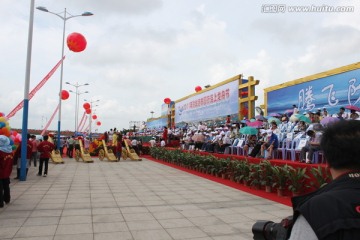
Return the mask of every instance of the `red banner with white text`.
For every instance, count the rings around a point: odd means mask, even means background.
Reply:
[[[29,94],[29,101],[36,93],[50,78],[61,64],[65,57],[65,55],[43,79]],[[24,100],[22,100],[10,113],[6,116],[8,119],[12,117],[16,114],[16,112],[23,108],[24,102]]]

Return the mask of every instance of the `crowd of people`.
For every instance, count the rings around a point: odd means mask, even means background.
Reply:
[[[202,151],[213,153],[231,153],[242,154],[247,156],[271,159],[278,156],[278,152],[279,148],[296,148],[299,152],[295,159],[289,156],[281,156],[284,160],[285,157],[302,162],[313,163],[314,161],[313,157],[315,152],[321,150],[320,143],[323,130],[330,124],[337,121],[359,119],[359,114],[354,109],[347,113],[345,108],[341,107],[337,113],[330,115],[326,108],[300,113],[296,106],[293,105],[293,110],[283,114],[273,114],[267,117],[260,115],[256,116],[252,121],[245,119],[238,123],[226,123],[216,126],[208,126],[202,122],[195,125],[190,125],[186,124],[184,128],[174,128],[170,129],[163,127],[162,134],[154,133],[160,135],[160,146],[164,146],[172,139],[179,139],[180,143],[182,149]],[[255,133],[242,132],[242,129],[249,126],[256,129]]]

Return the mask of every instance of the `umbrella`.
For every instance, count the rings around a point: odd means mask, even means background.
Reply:
[[[268,123],[275,122],[276,122],[277,125],[281,124],[281,122],[278,118],[272,117],[271,116],[268,120]]]
[[[242,128],[239,130],[240,133],[245,134],[253,135],[257,135],[258,131],[256,128],[247,126]]]
[[[263,126],[263,122],[261,121],[256,121],[252,122],[247,122],[246,125],[248,126],[257,128]]]
[[[348,105],[344,107],[346,108],[345,109],[353,110],[358,111],[360,111],[360,108],[356,106],[352,105]]]
[[[270,113],[269,116],[272,117],[281,117],[281,114],[277,113]]]
[[[258,115],[254,117],[256,118],[254,119],[258,120],[262,120],[262,121],[266,120],[264,116],[260,115]]]
[[[340,120],[340,119],[336,117],[332,117],[328,116],[330,117],[324,117],[320,122],[323,126],[327,126],[328,125],[336,122]]]
[[[299,121],[304,121],[306,123],[311,123],[312,122],[309,117],[302,115],[301,115],[298,117]]]
[[[289,115],[293,114],[294,110],[292,109],[288,109],[286,110],[285,110],[284,114]]]

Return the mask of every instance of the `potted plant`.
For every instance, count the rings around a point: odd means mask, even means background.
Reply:
[[[237,165],[237,161],[232,160],[230,159],[228,167],[228,176],[230,180],[230,181],[234,181],[235,179],[235,169]]]
[[[289,168],[287,164],[283,166],[274,166],[273,169],[274,177],[274,181],[272,186],[277,188],[277,195],[279,196],[283,196],[287,181]]]
[[[226,179],[227,176],[230,163],[230,159],[221,159],[223,160],[218,160],[219,163],[218,176],[220,176],[224,179]]]
[[[327,169],[320,166],[316,167],[318,168],[311,168],[310,171],[311,175],[313,176],[316,181],[316,182],[311,181],[309,185],[315,188],[318,189],[322,187],[328,183],[332,178],[328,170]]]
[[[306,173],[307,168],[294,168],[290,166],[288,168],[288,177],[289,183],[288,188],[293,194],[293,196],[297,196],[301,194],[305,186],[305,182],[309,177]]]
[[[265,160],[260,163],[262,171],[260,172],[262,173],[261,180],[261,185],[265,186],[265,191],[268,192],[272,192],[272,187],[274,176],[273,168],[274,168],[268,160]]]
[[[249,181],[251,186],[257,190],[260,189],[261,184],[262,180],[261,178],[262,176],[262,168],[260,164],[251,164],[250,166]]]
[[[241,181],[246,186],[248,186],[250,171],[250,165],[248,161],[246,160],[244,161],[240,161],[237,167],[237,176],[235,178],[236,181],[240,183]]]

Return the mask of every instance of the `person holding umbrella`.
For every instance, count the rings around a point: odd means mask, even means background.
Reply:
[[[352,109],[351,111],[350,109],[350,119],[355,120],[358,118],[359,118],[359,116],[356,112],[356,111]]]

